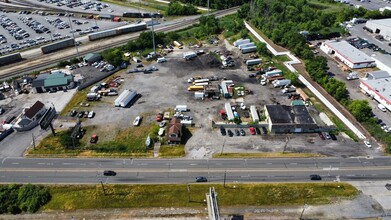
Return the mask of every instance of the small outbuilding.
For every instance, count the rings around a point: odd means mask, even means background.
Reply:
[[[98,61],[102,60],[102,56],[98,53],[90,53],[86,55],[85,55],[83,59],[86,63],[91,64]]]

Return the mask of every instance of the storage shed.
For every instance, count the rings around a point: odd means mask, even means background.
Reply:
[[[88,54],[83,57],[85,58],[83,58],[85,62],[91,64],[98,61],[102,60],[102,56],[100,54],[96,53],[88,53]]]

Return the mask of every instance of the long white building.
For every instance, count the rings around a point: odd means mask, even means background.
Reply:
[[[363,79],[361,79],[360,83],[360,87],[364,93],[370,96],[378,102],[383,105],[390,111],[391,111],[391,75],[386,71],[373,71],[375,72],[371,72],[367,73],[367,77]]]
[[[345,41],[336,41],[332,40],[334,41],[326,41],[321,44],[320,49],[331,56],[335,57],[336,58],[341,62],[347,66],[352,69],[375,67],[376,65],[374,60],[363,52],[359,50],[347,42]]]

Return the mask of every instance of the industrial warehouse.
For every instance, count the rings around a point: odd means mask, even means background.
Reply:
[[[350,44],[346,41],[339,41],[329,40],[331,41],[326,41],[321,44],[320,49],[329,55],[333,57],[348,67],[352,69],[367,68],[375,67],[376,65],[375,60],[374,60],[363,52],[359,50]]]
[[[388,111],[391,111],[391,74],[386,71],[376,71],[372,72],[368,72],[366,78],[360,80],[360,87],[364,93],[368,95],[379,103],[380,105],[378,106],[381,110],[388,109]]]
[[[367,22],[365,26],[366,28],[372,31],[372,33],[378,34],[382,36],[385,40],[391,40],[391,18],[387,19],[371,20],[367,21]]]

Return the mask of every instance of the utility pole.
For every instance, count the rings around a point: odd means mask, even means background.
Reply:
[[[154,28],[154,23],[153,14],[151,13],[152,28],[152,34],[153,46],[154,54],[153,56],[155,59],[156,55],[156,48],[155,43]]]
[[[226,186],[226,170],[225,168],[224,177],[224,189]]]
[[[220,155],[224,154],[223,153],[224,148],[226,140],[226,138],[224,138],[223,146],[222,147]]]
[[[74,43],[76,50],[77,54],[77,58],[78,58],[80,57],[77,44],[76,41],[75,36],[72,25],[70,17],[70,13],[69,15],[68,11],[66,11],[68,18],[70,27],[74,41]]]
[[[33,133],[32,134],[32,139],[33,149],[35,149],[35,137]]]
[[[207,1],[208,9],[208,16],[210,13],[210,6],[209,2],[210,4],[209,0]]]
[[[190,193],[190,185],[188,182],[187,186],[188,196],[188,202],[191,202]]]

